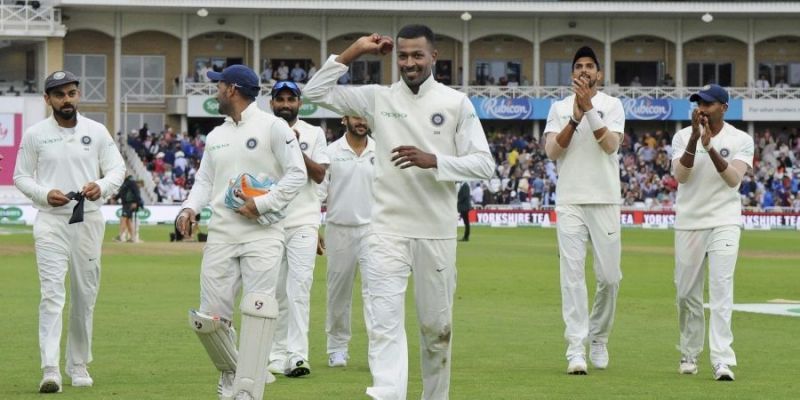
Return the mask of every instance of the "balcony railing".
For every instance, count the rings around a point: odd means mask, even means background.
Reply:
[[[470,86],[466,88],[466,94],[471,97],[547,98],[560,99],[568,96],[572,93],[570,87],[563,86]],[[686,99],[701,89],[700,87],[618,87],[614,86],[601,89],[607,94],[619,97],[639,98],[644,97],[670,99]],[[727,87],[731,99],[800,99],[800,88],[769,88],[765,89],[746,87]],[[204,95],[211,96],[216,94],[216,83],[185,83],[186,95]],[[261,94],[268,94],[271,89],[271,84],[261,84]],[[462,86],[451,86],[455,89],[464,91]]]
[[[66,29],[62,23],[61,10],[51,5],[41,4],[38,8],[34,8],[31,3],[25,4],[17,4],[17,0],[0,0],[0,36],[24,36],[29,35],[64,36]]]

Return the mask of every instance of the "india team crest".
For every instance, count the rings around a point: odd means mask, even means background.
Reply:
[[[84,145],[88,145],[91,144],[92,138],[88,136],[83,136],[81,139],[81,143]]]
[[[436,126],[441,126],[445,121],[445,117],[440,113],[434,113],[431,117],[431,123],[432,123]]]
[[[64,72],[60,71],[57,72],[53,74],[53,79],[58,80],[64,79],[66,75]]]
[[[301,142],[300,145],[300,149],[303,151],[307,150],[309,146],[307,142]]]
[[[730,150],[726,148],[722,148],[719,153],[723,157],[728,157],[729,153],[730,155]]]
[[[256,147],[258,143],[257,139],[253,138],[249,138],[246,143],[246,147],[251,150],[255,148]]]

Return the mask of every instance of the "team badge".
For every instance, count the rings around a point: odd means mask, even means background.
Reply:
[[[255,148],[256,147],[258,142],[257,139],[253,138],[249,138],[246,143],[246,147],[251,150]]]
[[[604,113],[602,111],[598,110],[598,112],[597,110],[598,114],[602,120],[604,117]]]
[[[373,166],[375,162],[375,157],[374,156],[370,158],[370,162]]]
[[[59,80],[64,79],[66,75],[64,72],[60,71],[57,72],[53,74],[53,79],[55,80]]]
[[[304,142],[301,142],[300,145],[300,149],[303,151],[307,150],[309,146],[308,143]]]
[[[81,143],[85,145],[89,145],[91,142],[92,141],[90,137],[88,136],[83,136],[81,139]]]
[[[723,157],[727,157],[730,153],[730,151],[726,148],[722,148],[720,151],[720,155]]]
[[[440,113],[436,113],[431,116],[431,122],[436,126],[441,126],[445,121],[445,117]]]

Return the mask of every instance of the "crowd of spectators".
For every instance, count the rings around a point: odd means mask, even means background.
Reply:
[[[554,206],[556,202],[557,164],[546,157],[542,140],[534,139],[532,135],[524,136],[497,131],[488,133],[491,151],[497,162],[496,174],[491,180],[472,183],[472,198],[474,203],[483,206],[497,204],[537,207]],[[678,183],[671,171],[671,133],[659,130],[653,132],[626,132],[619,155],[622,206],[649,209],[670,208],[674,205]],[[800,210],[800,159],[800,135],[797,128],[785,128],[776,133],[768,129],[756,133],[756,150],[754,168],[745,175],[740,190],[743,206],[759,209],[782,207]],[[181,203],[191,188],[204,150],[205,135],[201,132],[176,134],[169,126],[157,133],[146,126],[130,133],[128,143],[139,156],[156,183],[156,196],[159,203]],[[328,128],[326,135],[329,143],[340,136]]]
[[[542,140],[500,132],[489,133],[491,150],[498,163],[496,176],[488,181],[473,184],[473,202],[483,205],[496,204],[523,205],[527,203],[532,207],[551,206],[556,203],[555,188],[557,184],[556,164],[546,157]],[[800,185],[800,135],[797,128],[789,129],[785,128],[776,134],[769,129],[756,133],[756,150],[754,168],[745,175],[740,190],[743,206],[761,209],[784,207],[800,210],[800,195],[797,190]],[[622,206],[652,209],[661,207],[670,208],[674,205],[678,183],[671,171],[671,134],[665,131],[626,134],[619,153]]]
[[[155,196],[158,203],[180,203],[185,199],[194,182],[195,175],[199,167],[205,146],[205,135],[200,132],[196,132],[192,135],[184,132],[178,136],[171,127],[167,126],[161,131],[153,131],[145,124],[139,131],[133,130],[127,138],[128,145],[132,147],[150,173],[155,184]]]

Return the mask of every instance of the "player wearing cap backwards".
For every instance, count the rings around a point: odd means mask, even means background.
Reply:
[[[620,208],[621,197],[617,151],[624,132],[625,114],[620,100],[598,91],[598,86],[603,77],[596,55],[590,47],[582,47],[574,54],[572,75],[574,95],[552,104],[545,129],[547,157],[557,161],[559,178],[556,193],[557,232],[560,260],[560,275],[563,317],[566,327],[564,336],[568,344],[566,355],[568,362],[567,374],[587,374],[586,345],[590,341],[590,359],[597,369],[607,368],[609,361],[607,343],[613,324],[619,283],[622,277],[620,265],[621,251]],[[586,242],[592,241],[596,287],[595,301],[590,315],[587,309],[588,300],[585,274]]]
[[[672,161],[673,171],[679,183],[675,208],[675,281],[680,332],[679,349],[682,355],[678,371],[683,374],[697,374],[697,357],[703,348],[705,322],[703,299],[705,260],[708,260],[710,319],[709,342],[712,370],[715,380],[734,381],[734,375],[729,366],[736,366],[736,358],[731,345],[733,341],[731,322],[733,299],[733,281],[739,246],[741,222],[741,202],[738,189],[743,176],[752,165],[754,154],[754,142],[752,137],[724,121],[724,115],[728,108],[728,93],[718,85],[709,85],[690,97],[690,101],[698,104],[692,115],[691,126],[678,131],[673,138],[672,145],[674,151]]]
[[[301,92],[296,83],[289,81],[279,81],[272,88],[270,105],[274,114],[287,122],[296,135],[308,174],[308,179],[295,199],[288,206],[284,223],[286,238],[286,250],[281,264],[277,290],[277,298],[280,310],[273,348],[270,357],[270,373],[282,373],[288,377],[298,377],[310,374],[308,335],[310,311],[310,294],[316,257],[318,240],[318,230],[321,218],[321,202],[317,192],[317,185],[323,181],[327,166],[331,163],[326,154],[326,139],[322,129],[297,118],[299,109],[302,105]]]
[[[208,227],[208,240],[203,252],[200,281],[200,310],[190,313],[190,321],[221,375],[218,390],[221,399],[228,399],[246,392],[253,399],[260,400],[268,374],[266,367],[277,310],[275,295],[280,260],[284,250],[284,232],[282,223],[276,217],[297,194],[306,181],[306,171],[295,135],[283,120],[259,109],[254,101],[260,90],[258,76],[250,69],[241,65],[231,65],[220,73],[208,71],[208,78],[217,82],[219,113],[226,116],[224,122],[208,134],[205,150],[193,187],[176,220],[176,226],[184,237],[190,236],[196,216],[205,205],[210,205],[212,214]],[[248,173],[255,177],[265,177],[279,182],[265,195],[253,196],[244,184],[237,194],[245,203],[236,210],[226,207],[226,193],[231,182],[242,173]],[[235,334],[231,326],[234,302],[241,288],[242,324],[237,352]]]
[[[46,78],[44,100],[52,109],[52,116],[28,128],[24,135],[18,153],[14,175],[15,186],[32,201],[39,211],[34,224],[34,237],[41,292],[39,311],[39,340],[43,377],[38,390],[43,393],[61,392],[62,378],[59,370],[63,307],[65,303],[65,277],[69,269],[71,302],[66,353],[66,374],[71,377],[71,386],[92,386],[93,382],[86,367],[92,360],[91,346],[94,308],[99,288],[102,244],[106,224],[99,210],[103,199],[114,195],[125,178],[125,164],[110,134],[104,126],[77,113],[80,96],[78,77],[67,71],[57,71]],[[82,222],[70,223],[74,207],[83,208]]]

